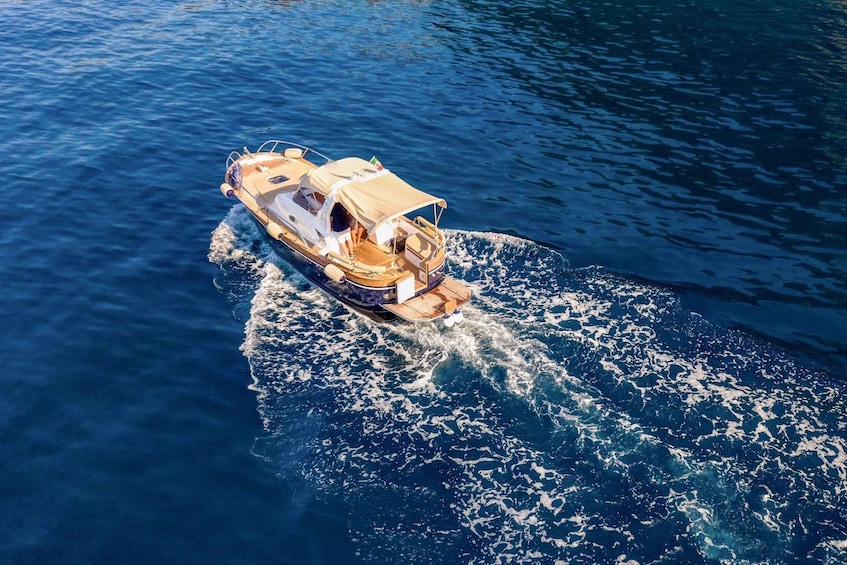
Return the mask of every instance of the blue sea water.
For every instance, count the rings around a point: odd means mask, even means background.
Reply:
[[[5,204],[0,211],[0,563],[847,563],[847,42],[847,5],[837,0],[565,1],[161,0],[126,5],[94,1],[0,0],[0,128]],[[244,209],[218,192],[227,153],[270,138],[297,140],[335,157],[373,155],[414,185],[448,199],[449,270],[476,292],[461,327],[377,325],[322,295],[273,252]]]

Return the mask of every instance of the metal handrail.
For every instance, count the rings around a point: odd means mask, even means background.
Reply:
[[[328,163],[332,161],[332,159],[316,150],[306,146],[297,143],[284,140],[269,140],[260,145],[256,153],[273,153],[277,152],[277,147],[281,144],[290,147],[298,148],[302,150],[304,159],[308,153],[313,153],[323,159]],[[270,149],[266,149],[267,145],[271,145]]]
[[[245,156],[252,156],[262,154],[282,153],[285,147],[300,148],[303,152],[304,159],[311,152],[322,159],[327,163],[333,160],[329,157],[312,148],[297,143],[284,140],[268,140],[261,144],[255,152],[250,152],[245,146],[243,154],[233,150],[227,157],[226,166],[226,170],[229,170],[232,165],[241,158]],[[281,144],[285,146],[281,151],[277,150]]]
[[[227,158],[225,171],[229,171],[231,167],[242,155],[236,151],[231,151]]]

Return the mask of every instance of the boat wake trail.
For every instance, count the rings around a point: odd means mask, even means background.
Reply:
[[[672,292],[616,277],[596,268],[573,271],[556,251],[502,234],[449,232],[450,273],[473,287],[475,299],[465,310],[465,322],[448,330],[439,325],[375,324],[326,297],[272,253],[244,209],[237,205],[214,232],[209,257],[222,268],[216,282],[245,322],[244,353],[249,362],[264,428],[254,447],[289,482],[300,484],[341,511],[359,558],[364,561],[515,563],[787,562],[796,560],[847,561],[847,523],[839,509],[847,507],[847,432],[842,416],[847,408],[844,382],[804,368],[771,346],[711,324],[684,309]]]

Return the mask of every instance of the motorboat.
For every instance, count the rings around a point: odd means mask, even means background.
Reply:
[[[411,322],[428,322],[441,319],[449,326],[464,319],[460,309],[471,299],[471,290],[445,273],[446,236],[438,224],[446,205],[445,200],[415,188],[393,173],[374,157],[370,161],[355,156],[334,160],[311,148],[287,141],[269,140],[252,152],[245,148],[229,155],[221,191],[226,197],[235,197],[248,209],[259,226],[266,231],[275,250],[319,288],[353,308],[381,321],[401,319]]]

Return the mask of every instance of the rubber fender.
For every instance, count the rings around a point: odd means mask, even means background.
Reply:
[[[282,238],[283,231],[281,227],[276,222],[272,222],[267,225],[267,231],[272,238],[279,240]]]
[[[228,198],[234,196],[235,192],[234,188],[229,184],[227,183],[223,183],[220,185],[220,189],[222,193],[222,194]]]
[[[328,264],[324,269],[324,273],[332,280],[338,283],[342,283],[347,279],[343,271],[337,266],[333,264]]]

